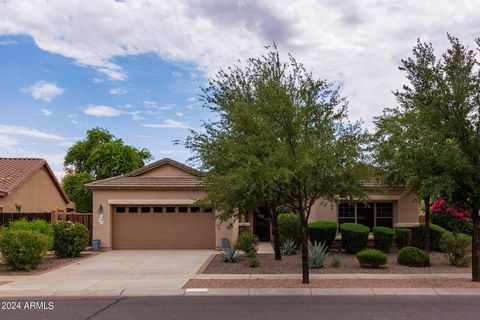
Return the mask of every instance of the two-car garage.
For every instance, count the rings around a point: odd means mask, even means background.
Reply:
[[[210,249],[215,248],[215,217],[211,210],[193,206],[177,206],[171,205],[161,206],[157,205],[153,206],[138,206],[134,205],[124,206],[113,206],[113,249]]]
[[[86,184],[93,192],[93,206],[94,210],[93,237],[100,240],[102,249],[215,249],[227,232],[221,231],[227,227],[217,228],[214,209],[200,207],[195,203],[207,195],[198,172],[194,169],[170,159],[163,159],[123,175]]]

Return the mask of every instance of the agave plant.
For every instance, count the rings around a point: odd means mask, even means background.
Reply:
[[[225,247],[227,248],[223,248],[222,253],[224,262],[229,262],[231,263],[238,262],[239,258],[239,252],[233,248],[231,247]]]
[[[340,267],[341,263],[341,256],[337,253],[333,255],[332,261],[331,263],[332,267],[336,268]]]
[[[294,240],[292,239],[287,239],[282,245],[282,254],[288,256],[288,255],[292,255],[296,253],[296,250],[297,246]]]
[[[318,242],[320,243],[315,242],[309,249],[309,267],[312,268],[322,268],[328,255],[327,251],[328,247],[325,242]]]

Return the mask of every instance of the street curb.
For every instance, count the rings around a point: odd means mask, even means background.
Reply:
[[[480,288],[467,288],[463,289],[457,288],[258,288],[228,289],[206,288],[195,288],[197,289],[161,290],[153,290],[129,292],[124,291],[114,294],[110,291],[100,291],[90,290],[87,292],[65,292],[51,291],[52,292],[45,291],[36,293],[34,292],[6,292],[2,293],[2,298],[6,299],[17,298],[30,298],[35,299],[39,298],[62,299],[93,299],[97,298],[112,299],[122,297],[149,297],[172,296],[280,296],[400,296],[480,296]]]
[[[433,274],[369,274],[365,273],[355,274],[331,274],[310,274],[310,279],[315,280],[355,280],[359,279],[382,280],[407,280],[430,279],[471,279],[471,273],[455,273]],[[194,279],[209,280],[253,280],[257,279],[268,280],[278,280],[301,279],[303,275],[299,274],[204,274],[200,273],[195,275]]]

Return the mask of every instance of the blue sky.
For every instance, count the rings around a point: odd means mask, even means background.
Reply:
[[[480,37],[480,0],[441,1],[433,0],[355,0],[349,1],[327,0],[314,1],[306,0],[246,0],[242,1],[200,0],[153,1],[149,0],[96,0],[87,4],[84,0],[1,0],[0,6],[0,156],[17,157],[41,157],[46,159],[60,178],[63,174],[62,162],[66,151],[72,143],[84,137],[86,130],[98,126],[106,128],[129,144],[150,149],[157,160],[167,156],[183,162],[190,156],[181,146],[175,146],[171,140],[185,139],[189,128],[199,129],[202,120],[207,120],[211,115],[199,105],[196,96],[208,78],[218,70],[264,53],[264,46],[276,43],[282,56],[291,53],[318,77],[341,84],[341,92],[349,101],[350,120],[362,120],[365,127],[371,129],[373,117],[396,103],[391,92],[405,83],[404,76],[398,69],[401,59],[408,57],[418,38],[433,43],[438,52],[448,47],[447,32],[459,37],[462,42],[473,47],[475,38]]]
[[[205,80],[202,74],[186,65],[167,63],[151,53],[114,59],[128,75],[128,79],[120,82],[112,81],[101,77],[95,69],[77,65],[70,59],[41,50],[35,44],[30,37],[20,36],[0,37],[0,43],[7,43],[0,46],[0,69],[3,73],[0,77],[0,104],[2,108],[2,115],[0,119],[0,138],[6,140],[0,146],[1,156],[31,157],[42,157],[47,159],[60,176],[62,169],[61,163],[66,149],[75,141],[85,136],[86,130],[97,126],[106,128],[129,144],[151,150],[156,159],[171,157],[184,162],[190,155],[180,146],[176,146],[171,142],[175,139],[184,139],[189,132],[189,128],[200,128],[201,120],[209,117],[208,111],[199,106],[197,95]]]

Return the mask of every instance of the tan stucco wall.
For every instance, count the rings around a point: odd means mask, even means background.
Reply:
[[[4,197],[0,197],[0,207],[3,207],[3,212],[15,212],[16,208],[15,204],[22,204],[21,208],[21,212],[41,212],[62,211],[66,211],[66,203],[51,178],[44,168],[39,170],[32,176],[10,194]]]
[[[415,195],[410,194],[404,195],[397,191],[389,193],[377,192],[369,192],[369,195],[375,200],[366,200],[369,201],[374,201],[393,202],[394,206],[394,215],[393,220],[394,226],[399,226],[412,227],[417,225],[419,220],[418,219],[420,211],[420,207]],[[336,221],[338,213],[336,204],[329,203],[321,200],[317,200],[312,208],[312,210],[309,221],[325,220]],[[380,194],[381,200],[376,200]]]
[[[192,174],[184,170],[182,170],[172,165],[166,164],[159,167],[153,169],[149,171],[142,173],[141,176],[188,176],[192,176]]]

